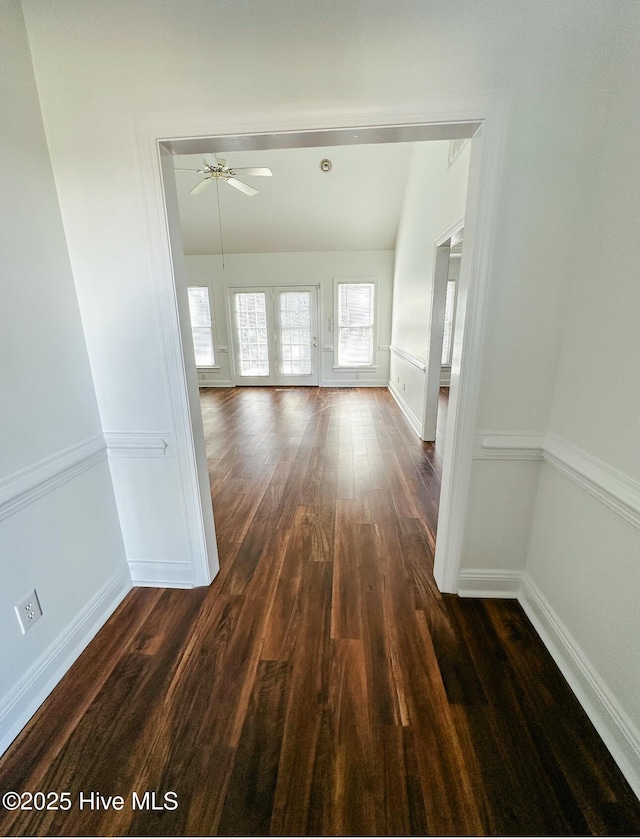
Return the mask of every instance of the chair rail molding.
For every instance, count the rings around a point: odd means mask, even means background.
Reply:
[[[543,456],[545,461],[634,526],[640,529],[640,483],[586,452],[554,435],[549,435],[545,440]]]
[[[101,462],[106,461],[107,451],[103,435],[98,435],[63,450],[0,480],[0,520],[9,516]]]
[[[475,460],[542,460],[545,436],[527,433],[505,433],[481,432],[476,435],[476,442],[473,456]]]
[[[496,432],[484,432],[476,435],[473,460],[520,460],[543,461],[572,481],[634,526],[640,529],[640,483],[574,445],[553,434],[545,436],[532,434]]]
[[[132,457],[136,458],[145,457],[163,457],[168,456],[175,457],[175,436],[171,433],[148,433],[126,432],[104,432],[105,439],[109,458]]]
[[[426,361],[393,345],[390,345],[389,349],[391,353],[402,359],[423,373],[425,373],[427,368]]]

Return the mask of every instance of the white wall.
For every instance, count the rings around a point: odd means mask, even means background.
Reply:
[[[572,225],[583,137],[597,92],[601,57],[596,48],[611,19],[610,1],[516,4],[506,0],[425,3],[415,0],[306,4],[285,0],[215,5],[217,39],[212,46],[209,28],[201,24],[211,16],[210,0],[139,0],[133,4],[125,0],[24,0],[25,15],[102,421],[106,432],[144,436],[175,431],[154,289],[155,254],[149,251],[135,128],[144,120],[175,119],[176,113],[275,114],[283,103],[322,120],[323,109],[341,107],[351,114],[373,102],[483,95],[490,91],[511,98],[498,219],[506,246],[495,258],[491,281],[499,296],[491,300],[490,328],[480,398],[481,429],[542,430],[548,421],[566,294],[567,266],[556,259],[559,226]],[[141,463],[116,478],[118,496],[141,497],[152,491],[171,497],[180,492],[180,471],[163,461],[164,466]],[[188,530],[184,512],[174,507],[162,524],[168,543],[181,545]],[[151,560],[155,550],[154,522],[150,519],[140,524],[136,549]],[[420,340],[414,336],[408,342],[420,353]]]
[[[636,791],[640,791],[640,428],[640,381],[639,346],[640,303],[638,222],[640,218],[640,173],[635,142],[640,134],[640,60],[636,42],[640,26],[640,6],[623,3],[623,24],[612,54],[616,57],[604,78],[607,103],[592,142],[593,167],[584,173],[584,199],[579,209],[580,229],[571,242],[573,278],[549,430],[578,470],[565,473],[544,463],[532,533],[527,573],[554,614],[627,733],[620,737],[610,734],[620,752],[626,750],[634,772]]]
[[[0,635],[3,650],[0,659],[0,752],[6,747],[74,657],[84,647],[130,585],[88,359],[40,111],[20,4],[12,1],[1,4],[0,109],[2,115],[0,169],[0,251],[2,262],[2,303],[0,307],[1,378],[0,519]],[[12,607],[36,587],[44,616],[23,636]]]
[[[270,112],[276,124],[279,107],[296,108],[321,125],[327,109],[360,114],[372,103],[498,95],[509,101],[496,220],[499,246],[494,247],[477,427],[480,436],[507,437],[517,443],[546,434],[553,413],[553,428],[622,469],[637,469],[636,400],[634,289],[630,269],[637,247],[633,222],[638,190],[631,126],[637,125],[633,104],[632,46],[619,43],[637,33],[637,5],[629,0],[539,0],[535,3],[401,0],[336,0],[302,4],[294,0],[213,4],[208,0],[91,0],[23,0],[44,118],[103,424],[109,432],[142,434],[172,430],[168,380],[160,338],[136,144],[136,126],[144,118],[172,122],[176,113],[223,114],[230,120]],[[539,462],[518,457],[475,460],[463,570],[520,569],[528,548]],[[616,628],[613,644],[619,644],[602,675],[637,727],[640,720],[623,683],[636,651]],[[557,577],[540,559],[547,543],[540,542],[549,514],[542,500],[551,497],[542,486],[531,549],[531,568],[538,581],[554,589]],[[179,489],[179,475],[168,470],[160,477],[141,458],[138,475],[126,480],[129,493],[143,495],[150,485],[168,498]],[[482,506],[500,485],[508,498],[531,486],[518,530],[501,539],[509,520],[499,505]],[[566,607],[564,599],[556,606],[579,637],[597,610],[588,602]],[[602,241],[629,254],[613,258],[610,272],[591,248]],[[554,403],[557,368],[574,276],[573,305]],[[557,551],[557,566],[579,560],[579,550],[568,560],[559,532],[547,545]],[[615,627],[634,620],[638,607],[621,598]],[[180,547],[185,518],[177,513],[164,522]],[[598,134],[611,99],[616,138]],[[141,550],[153,552],[151,517],[140,534]],[[627,57],[614,80],[608,68],[622,51]],[[577,268],[576,247],[586,247],[591,259]],[[593,382],[595,409],[581,392]],[[586,217],[584,204],[596,199],[595,217]],[[586,182],[595,170],[599,186],[588,193]],[[420,353],[420,339],[412,333],[407,346]],[[616,572],[621,589],[627,568],[622,562]],[[604,367],[611,346],[622,353]],[[215,39],[211,34],[212,7],[215,12]]]
[[[426,375],[416,367],[416,363],[429,367],[429,326],[431,317],[436,239],[464,215],[471,145],[467,143],[452,165],[448,167],[449,142],[433,142],[415,145],[410,166],[396,244],[395,257],[392,346],[407,355],[392,352],[390,385],[396,398],[417,431],[421,428],[424,414]]]
[[[228,317],[227,288],[237,286],[319,285],[321,330],[319,345],[321,349],[321,385],[328,386],[353,385],[386,386],[389,379],[389,348],[391,329],[391,308],[393,277],[393,251],[351,251],[345,252],[238,254],[226,254],[224,270],[219,255],[184,256],[188,283],[209,286],[215,320],[215,335],[219,371],[200,371],[199,377],[201,385],[228,386],[234,382],[230,367],[231,337],[228,333]],[[328,331],[328,318],[334,318],[334,281],[336,277],[344,278],[373,277],[378,278],[378,348],[377,370],[362,372],[356,380],[353,372],[334,371],[334,333]]]

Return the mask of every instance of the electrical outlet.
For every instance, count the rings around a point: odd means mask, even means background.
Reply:
[[[37,594],[35,589],[14,607],[23,635],[42,617],[42,610],[40,606]]]

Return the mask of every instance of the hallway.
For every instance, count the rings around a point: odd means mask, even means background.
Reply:
[[[439,594],[431,576],[447,398],[442,391],[437,443],[419,442],[386,389],[238,388],[202,390],[201,399],[221,566],[212,587],[193,591],[134,589],[0,762],[0,791],[70,791],[74,806],[68,811],[0,811],[1,835],[254,835],[615,834],[640,832],[640,806],[519,606],[515,601],[464,600]],[[132,792],[177,792],[178,809],[136,810],[129,805]],[[124,796],[122,810],[77,809],[80,791]]]

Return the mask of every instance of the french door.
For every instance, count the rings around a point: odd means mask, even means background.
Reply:
[[[318,288],[313,286],[231,288],[228,290],[236,385],[319,385],[318,318]]]

